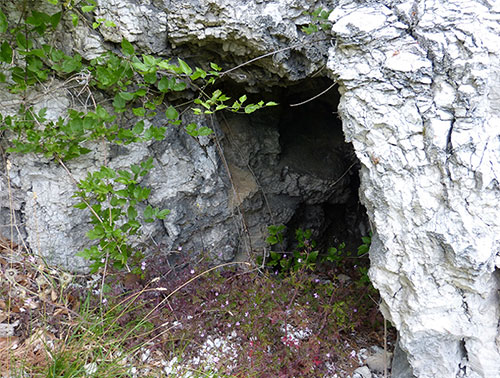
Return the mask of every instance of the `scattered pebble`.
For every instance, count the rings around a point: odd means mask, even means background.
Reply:
[[[367,366],[364,366],[357,368],[354,372],[353,378],[372,378],[372,375],[370,370]]]
[[[0,323],[0,337],[9,337],[14,336],[14,329],[16,325],[14,324],[12,324]]]

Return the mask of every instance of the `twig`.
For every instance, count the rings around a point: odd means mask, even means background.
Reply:
[[[316,95],[302,102],[294,104],[290,104],[289,106],[291,107],[295,107],[300,106],[312,101],[321,96],[327,92],[334,87],[337,83],[334,82],[333,84],[328,87],[328,88]]]
[[[332,187],[334,186],[343,179],[351,169],[353,166],[357,164],[357,162],[353,162],[340,177],[335,181],[331,184],[328,186]]]

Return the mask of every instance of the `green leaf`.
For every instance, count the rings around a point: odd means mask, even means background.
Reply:
[[[116,26],[115,22],[114,22],[110,20],[105,20],[105,27],[116,27]]]
[[[78,24],[79,19],[77,15],[74,13],[71,14],[72,22],[72,23],[75,28]]]
[[[144,217],[145,218],[150,219],[154,217],[154,211],[151,205],[147,205],[147,207],[145,208],[143,213]]]
[[[62,64],[62,68],[63,72],[68,73],[70,73],[77,70],[81,67],[81,56],[77,55],[76,55],[72,58],[66,58]]]
[[[257,104],[248,104],[244,109],[245,113],[248,114],[252,113],[259,109],[261,107]]]
[[[92,240],[99,239],[105,236],[104,231],[102,228],[102,226],[98,225],[93,229],[87,232],[87,237]]]
[[[43,30],[45,30],[45,25],[45,24],[50,22],[50,17],[48,14],[34,10],[33,9],[31,16],[27,17],[26,19],[26,23],[27,23],[34,26],[44,26]]]
[[[223,94],[216,100],[223,102],[224,102],[230,99],[230,97],[228,97],[224,94]]]
[[[96,249],[92,248],[88,249],[88,248],[82,251],[79,251],[77,254],[76,252],[76,256],[84,258],[88,260],[95,258],[98,251],[97,247],[94,248]],[[97,272],[97,269],[96,270]]]
[[[127,183],[129,182],[132,177],[132,173],[127,170],[118,170],[118,172],[119,176],[126,179]]]
[[[127,216],[132,220],[136,219],[136,218],[138,214],[137,210],[133,206],[129,206],[127,210]]]
[[[63,12],[58,12],[49,17],[51,18],[49,20],[49,21],[53,29],[56,29],[61,19],[62,13]]]
[[[319,251],[314,251],[310,253],[307,259],[308,262],[316,262],[317,260],[317,256],[318,258]]]
[[[133,114],[139,117],[143,117],[145,115],[146,111],[143,107],[139,107],[137,108],[133,108],[132,110]]]
[[[29,49],[28,48],[28,44],[26,40],[26,38],[24,34],[19,32],[19,33],[16,34],[16,40],[19,47],[25,50]]]
[[[213,133],[213,131],[212,129],[208,127],[203,126],[198,129],[198,135],[201,136],[207,136]]]
[[[204,78],[207,76],[207,73],[203,70],[197,67],[194,73],[190,76],[190,79],[194,81],[195,80],[201,77]]]
[[[222,68],[218,66],[218,65],[214,63],[210,63],[210,67],[214,70],[217,71],[221,71],[222,69]]]
[[[169,63],[170,59],[165,59],[167,60],[162,60],[157,63],[158,67],[164,69],[168,71],[173,71],[175,66]]]
[[[187,134],[194,137],[197,136],[198,136],[197,129],[197,125],[195,123],[191,123],[187,125],[185,129],[186,129]]]
[[[8,22],[6,17],[4,13],[0,10],[0,33],[4,33],[7,31],[8,27]]]
[[[264,105],[267,106],[274,106],[278,105],[278,103],[271,101],[269,102],[268,102]]]
[[[274,245],[278,243],[278,239],[276,238],[277,237],[272,235],[266,238],[266,242],[271,245]]]
[[[175,83],[172,88],[172,90],[177,91],[183,91],[185,90],[187,86],[186,83],[182,82],[175,82]]]
[[[46,55],[44,50],[40,49],[34,49],[30,51],[30,53],[31,55],[36,56],[43,59],[46,58]]]
[[[302,27],[301,31],[302,30],[305,33],[309,35],[313,33],[318,31],[318,29],[316,25],[310,24],[306,27],[307,26]]]
[[[210,101],[214,102],[222,95],[222,91],[218,89],[216,90],[212,93],[212,97],[211,97]]]
[[[241,107],[241,106],[240,102],[236,101],[235,101],[232,106],[231,109],[233,111],[238,111]]]
[[[151,72],[144,75],[144,81],[149,84],[153,84],[156,83],[157,79],[156,72]]]
[[[58,0],[47,0],[50,4],[54,5],[58,5]]]
[[[87,13],[93,11],[96,6],[94,5],[89,5],[85,6],[82,6],[81,9],[82,12]]]
[[[134,61],[133,63],[132,61],[132,66],[138,70],[139,71],[144,73],[145,72],[149,72],[147,71],[151,68],[150,67],[143,63],[139,61]]]
[[[135,51],[134,47],[133,46],[129,41],[124,38],[123,37],[121,44],[121,46],[123,54],[129,56],[134,55]]]
[[[150,67],[152,67],[156,65],[157,63],[157,59],[150,55],[143,55],[144,64]]]
[[[163,76],[158,83],[158,89],[163,93],[168,91],[170,86],[170,80],[165,76]]]
[[[87,208],[87,204],[83,202],[81,202],[72,206],[79,209],[83,209]]]
[[[281,259],[281,255],[279,253],[271,251],[270,254],[271,260],[276,261],[282,260]]]
[[[135,135],[131,130],[127,129],[119,129],[117,136],[118,138],[119,139],[123,141],[127,144],[133,141],[134,141]]]
[[[132,172],[136,175],[138,175],[140,171],[140,167],[138,165],[134,164],[132,164],[130,168]]]
[[[10,64],[12,61],[13,55],[13,51],[8,42],[6,41],[4,41],[0,47],[0,61]]]
[[[142,120],[140,121],[138,121],[134,126],[132,130],[136,135],[139,135],[143,133],[144,129],[144,121]]]
[[[104,120],[108,120],[109,116],[109,114],[106,110],[105,108],[104,108],[100,105],[98,105],[96,109],[96,115],[100,118]]]
[[[155,110],[156,109],[156,105],[153,103],[151,102],[147,102],[144,104],[145,108],[152,110]]]
[[[163,219],[168,215],[170,214],[170,210],[168,209],[164,209],[160,211],[156,214],[157,219],[158,218],[159,219]]]
[[[117,111],[120,109],[124,109],[126,105],[126,100],[122,98],[119,94],[116,94],[113,101],[113,105]]]
[[[371,237],[367,236],[365,236],[361,238],[364,244],[370,244],[371,242]]]
[[[191,75],[193,71],[192,70],[187,63],[182,60],[183,59],[178,58],[178,62],[180,67],[182,71],[182,72],[189,76],[190,75]]]
[[[141,167],[143,170],[143,172],[141,172],[141,176],[144,176],[149,171],[153,168],[153,157],[149,157],[148,159],[142,162],[141,163]]]
[[[127,101],[129,101],[133,99],[134,98],[134,94],[129,92],[121,92],[120,91],[119,96],[122,98]]]
[[[174,120],[178,118],[179,117],[179,113],[177,111],[173,106],[169,106],[166,111],[165,114],[167,119]]]

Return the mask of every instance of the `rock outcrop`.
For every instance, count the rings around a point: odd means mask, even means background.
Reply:
[[[369,1],[342,0],[327,4],[289,0],[231,2],[227,0],[100,0],[95,15],[115,22],[117,27],[95,31],[80,26],[74,33],[61,34],[61,43],[89,60],[127,37],[141,51],[160,56],[179,56],[194,65],[213,60],[225,68],[223,84],[235,97],[248,90],[283,104],[246,118],[237,115],[197,118],[196,123],[214,128],[216,137],[193,139],[179,129],[169,128],[167,140],[139,146],[100,149],[67,165],[77,179],[106,159],[113,167],[124,167],[153,155],[156,167],[145,180],[153,188],[150,204],[173,210],[163,223],[148,228],[143,244],[159,246],[158,250],[202,250],[225,262],[244,252],[263,249],[266,225],[279,223],[314,228],[332,243],[367,232],[366,211],[373,231],[370,277],[382,295],[382,311],[400,333],[396,361],[408,361],[408,366],[397,366],[395,377],[500,377],[499,293],[500,245],[500,184],[500,6],[489,0]],[[16,219],[18,241],[26,240],[30,247],[56,263],[78,269],[85,265],[73,255],[85,245],[86,220],[71,204],[74,185],[62,168],[40,158],[10,155],[8,172],[1,176],[0,219],[4,225]],[[331,31],[308,36],[299,31],[310,20],[303,12],[322,6],[331,9]],[[68,92],[51,89],[36,106],[47,106],[54,116],[72,104],[73,98]],[[2,92],[2,112],[16,104],[16,97]],[[328,89],[334,80],[338,86],[298,108],[287,105],[303,102]],[[367,209],[360,207],[357,195],[359,167],[361,201]],[[5,227],[0,231],[8,237],[11,230]],[[190,122],[193,116],[186,113],[184,120]],[[151,122],[163,124],[160,116]]]
[[[347,140],[351,141],[362,164],[360,192],[372,223],[377,231],[370,253],[372,262],[370,276],[383,298],[383,311],[399,331],[401,348],[405,353],[416,377],[500,377],[499,330],[499,282],[500,220],[498,216],[499,200],[500,145],[499,104],[499,7],[493,3],[478,1],[404,1],[359,3],[343,0],[331,15],[336,45],[330,49],[328,67],[341,85],[342,98],[339,108]]]

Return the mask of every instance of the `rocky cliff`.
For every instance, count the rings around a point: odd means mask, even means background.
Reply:
[[[223,66],[225,89],[235,95],[251,91],[279,102],[280,106],[245,117],[234,115],[196,118],[197,123],[214,128],[215,137],[193,139],[179,129],[169,128],[166,140],[136,147],[104,148],[70,163],[74,175],[81,178],[88,169],[106,158],[113,167],[125,167],[147,156],[155,157],[155,169],[145,180],[154,189],[149,203],[173,210],[161,225],[149,227],[144,244],[163,250],[205,251],[223,262],[264,247],[265,226],[280,223],[311,228],[328,243],[358,237],[370,228],[375,231],[372,244],[370,277],[382,295],[381,311],[399,331],[398,365],[393,368],[393,377],[500,377],[499,295],[500,239],[499,205],[500,139],[500,6],[489,0],[356,1],[346,0],[323,3],[289,0],[232,2],[228,0],[100,0],[94,16],[114,21],[117,27],[95,31],[83,27],[61,36],[62,44],[90,59],[126,38],[142,51],[158,56],[178,56],[195,65],[212,60]],[[15,214],[20,237],[53,262],[76,268],[84,266],[73,254],[85,244],[86,223],[71,205],[73,184],[61,168],[39,158],[9,156],[11,195],[6,196],[7,180],[3,174],[0,217],[6,225]],[[308,36],[299,30],[310,21],[304,13],[320,6],[331,9],[331,29]],[[53,115],[72,104],[73,96],[53,83],[36,106],[48,106]],[[2,107],[15,106],[16,97],[2,92]],[[184,115],[184,121],[191,122],[193,115]],[[151,121],[162,124],[161,116]]]

